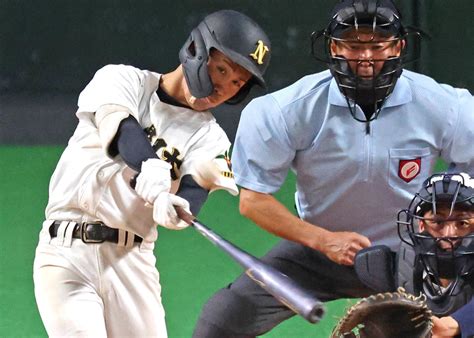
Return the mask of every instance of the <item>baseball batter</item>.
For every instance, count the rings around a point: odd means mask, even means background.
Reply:
[[[209,192],[222,188],[234,195],[238,194],[229,165],[228,150],[231,142],[208,110],[223,103],[234,103],[244,98],[253,84],[265,85],[263,74],[270,60],[270,43],[264,31],[250,18],[236,11],[224,10],[209,14],[191,33],[179,54],[181,63],[173,72],[162,74],[125,65],[108,65],[98,71],[79,96],[77,115],[79,123],[59,161],[50,183],[49,198],[34,264],[35,297],[48,336],[129,337],[166,337],[167,333],[160,293],[161,288],[153,250],[158,234],[156,224],[178,230],[187,227],[186,223],[178,219],[174,207],[178,205],[197,215]]]
[[[394,220],[399,210],[406,206],[432,171],[438,157],[457,164],[458,170],[467,171],[474,167],[474,99],[468,91],[441,84],[426,76],[402,69],[413,45],[406,42],[411,36],[402,24],[400,13],[390,0],[345,0],[338,2],[331,14],[329,24],[325,30],[313,36],[314,47],[321,38],[326,49],[324,56],[330,70],[306,76],[288,87],[254,100],[244,109],[239,124],[232,159],[236,182],[241,185],[240,206],[241,213],[266,230],[284,239],[262,258],[267,263],[282,271],[309,289],[322,301],[355,297],[364,297],[374,292],[359,281],[353,267],[354,257],[358,251],[373,244],[385,244],[395,249],[399,242]],[[256,285],[245,275],[241,275],[235,282],[217,292],[204,306],[194,332],[194,337],[255,337],[266,332],[295,314]],[[290,169],[296,174],[296,190],[295,201],[298,217],[283,206],[273,195],[282,185]]]

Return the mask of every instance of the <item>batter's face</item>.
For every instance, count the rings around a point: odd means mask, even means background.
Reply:
[[[251,73],[244,68],[234,62],[220,51],[214,49],[211,50],[208,62],[208,72],[214,87],[214,92],[209,96],[205,98],[196,98],[191,94],[184,78],[183,79],[183,86],[186,103],[193,109],[199,111],[204,111],[217,106],[223,103],[236,95],[245,84],[249,81],[252,76]]]
[[[450,216],[448,207],[443,207],[436,211],[438,212],[434,216],[432,211],[428,211],[423,217],[427,219],[420,220],[419,227],[420,232],[426,231],[436,238],[443,237],[462,237],[474,232],[474,211],[454,210]],[[451,249],[452,247],[450,243],[446,241],[440,241],[439,246],[443,249]]]
[[[380,33],[373,33],[370,28],[361,27],[357,30],[352,30],[344,34],[341,40],[332,40],[330,47],[331,53],[334,56],[342,57],[346,59],[353,73],[360,77],[369,79],[379,74],[383,66],[385,60],[391,57],[399,57],[404,44],[403,40],[396,39],[393,37],[383,35]]]

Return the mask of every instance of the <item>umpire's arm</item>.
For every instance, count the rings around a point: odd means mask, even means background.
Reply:
[[[242,188],[240,195],[240,213],[254,222],[259,226],[271,233],[283,238],[300,243],[323,253],[330,259],[338,264],[347,265],[353,265],[356,253],[363,248],[370,246],[370,242],[368,238],[354,232],[332,232],[315,225],[309,223],[299,218],[290,212],[286,207],[270,194],[262,193]]]

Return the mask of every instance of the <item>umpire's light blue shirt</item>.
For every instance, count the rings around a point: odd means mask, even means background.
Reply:
[[[232,158],[233,168],[237,183],[245,188],[264,193],[273,193],[279,190],[291,168],[297,175],[296,204],[300,217],[309,222],[333,231],[354,231],[365,235],[375,244],[386,244],[394,248],[399,244],[396,228],[396,218],[399,210],[408,207],[410,201],[422,185],[423,180],[431,174],[438,156],[449,163],[454,162],[460,170],[473,173],[474,164],[474,101],[472,95],[466,90],[439,84],[429,77],[404,70],[393,91],[384,105],[378,118],[370,123],[370,133],[366,134],[366,124],[355,120],[351,115],[346,101],[329,71],[307,76],[286,88],[253,100],[243,111],[237,133]],[[399,170],[405,161],[418,161],[420,173],[412,179],[402,180]],[[358,106],[356,114],[363,118],[363,113]]]

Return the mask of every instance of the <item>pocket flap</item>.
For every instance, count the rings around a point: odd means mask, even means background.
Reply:
[[[421,157],[425,157],[430,155],[430,148],[426,147],[427,148],[407,149],[390,149],[389,152],[390,158],[412,159],[415,158]]]

